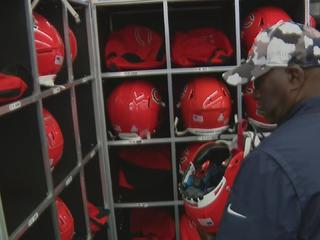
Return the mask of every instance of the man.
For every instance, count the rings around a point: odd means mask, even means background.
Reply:
[[[320,200],[319,196],[320,190],[320,33],[313,28],[292,22],[279,22],[258,35],[249,55],[248,59],[245,63],[223,75],[224,79],[231,85],[243,84],[253,80],[255,91],[254,95],[258,105],[258,111],[272,122],[278,123],[277,129],[247,156],[237,177],[231,192],[216,240],[277,240],[318,239],[320,228]]]

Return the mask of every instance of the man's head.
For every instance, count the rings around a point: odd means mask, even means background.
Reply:
[[[292,22],[280,22],[261,32],[257,37],[254,44],[251,49],[247,61],[238,67],[230,71],[223,74],[223,77],[229,84],[234,85],[243,84],[253,80],[255,91],[254,95],[258,104],[258,111],[268,119],[273,122],[278,122],[284,119],[292,108],[298,103],[304,99],[313,96],[320,95],[320,79],[316,79],[320,72],[320,33],[313,28]]]

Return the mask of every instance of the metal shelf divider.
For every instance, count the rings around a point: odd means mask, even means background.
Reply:
[[[189,136],[179,137],[175,136],[174,115],[173,76],[181,74],[190,74],[223,72],[231,69],[235,66],[224,66],[185,68],[172,68],[171,61],[169,10],[169,3],[200,2],[195,0],[72,0],[68,1],[85,7],[86,32],[87,32],[90,70],[90,75],[74,80],[68,29],[68,14],[66,6],[62,5],[64,37],[65,43],[68,79],[67,83],[62,88],[58,86],[41,92],[40,85],[38,81],[38,70],[36,62],[36,51],[34,41],[31,0],[24,0],[30,56],[33,84],[33,91],[32,95],[12,103],[0,107],[0,117],[6,114],[20,109],[31,104],[36,104],[37,122],[39,127],[42,153],[47,190],[47,196],[19,225],[9,236],[7,230],[2,201],[0,193],[0,240],[14,240],[20,237],[37,221],[39,217],[46,209],[50,208],[55,238],[60,240],[59,227],[55,199],[72,181],[79,174],[80,180],[81,195],[84,207],[86,229],[88,233],[85,239],[91,239],[88,211],[86,207],[87,199],[84,170],[85,165],[98,154],[104,207],[110,209],[108,239],[117,240],[117,225],[115,215],[115,209],[154,207],[174,207],[176,239],[180,240],[179,221],[179,209],[183,204],[178,195],[178,184],[176,150],[176,144],[197,141],[206,141],[215,140],[217,136]],[[163,69],[115,72],[101,72],[101,66],[98,33],[97,8],[102,6],[145,5],[161,2],[162,6],[164,29],[167,67]],[[137,76],[163,76],[167,78],[169,113],[169,123],[170,137],[138,140],[123,140],[109,141],[107,135],[106,119],[104,103],[103,79],[114,78],[136,77]],[[112,188],[111,170],[109,159],[109,147],[116,146],[149,145],[147,144],[170,144],[171,150],[173,195],[173,201],[137,202],[125,202],[115,203]],[[42,113],[42,99],[58,94],[70,89],[72,117],[77,159],[77,164],[58,185],[54,187],[47,148],[46,135]],[[91,81],[93,98],[94,118],[96,129],[97,143],[86,155],[82,156],[75,87]],[[234,3],[235,26],[236,60],[238,66],[241,62],[240,15],[240,0],[229,0]],[[242,88],[237,86],[237,116],[238,120],[242,119]],[[305,23],[309,25],[310,0],[304,0],[304,11]],[[220,135],[220,139],[229,140],[233,138],[234,133]],[[211,2],[209,0],[201,0],[201,2]]]
[[[95,92],[94,97],[94,101],[97,108],[95,108],[96,115],[97,133],[98,138],[101,142],[102,148],[99,152],[100,166],[100,170],[102,183],[104,202],[104,207],[110,209],[109,225],[108,238],[117,240],[117,229],[115,216],[113,195],[112,188],[112,183],[108,147],[108,140],[106,135],[107,131],[105,123],[105,115],[103,94],[102,79],[101,75],[100,58],[99,44],[98,37],[97,14],[96,6],[94,4],[92,7],[92,20],[93,28],[91,32],[93,39],[93,43],[95,50],[94,55],[95,53],[94,63],[95,81],[93,81],[93,85]]]

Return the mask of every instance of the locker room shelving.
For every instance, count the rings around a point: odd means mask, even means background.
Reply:
[[[178,164],[179,153],[186,143],[193,142],[215,140],[218,136],[196,136],[189,134],[182,136],[176,136],[174,126],[174,118],[179,115],[175,104],[179,101],[179,91],[187,80],[197,76],[215,76],[221,79],[221,74],[239,64],[246,55],[243,51],[240,35],[241,23],[249,12],[256,7],[266,5],[273,5],[281,7],[290,14],[295,21],[304,22],[304,16],[308,14],[309,1],[270,1],[236,0],[224,1],[166,0],[160,1],[145,0],[141,1],[127,0],[110,1],[92,0],[93,20],[96,40],[97,72],[97,78],[101,80],[101,85],[103,93],[103,102],[107,99],[111,89],[116,85],[131,79],[144,79],[151,82],[155,79],[160,79],[168,92],[166,102],[169,122],[167,127],[170,135],[163,135],[162,129],[160,135],[153,136],[149,139],[131,140],[111,139],[108,133],[111,129],[106,110],[103,104],[106,127],[103,132],[106,152],[108,159],[106,173],[109,177],[109,189],[113,188],[110,205],[114,212],[111,221],[113,226],[110,230],[113,239],[129,239],[124,226],[122,212],[129,215],[130,209],[149,207],[171,207],[175,218],[176,230],[176,239],[179,239],[179,217],[183,211],[183,202],[178,192],[179,173],[177,168]],[[114,175],[119,171],[116,166],[119,161],[113,152],[120,148],[131,148],[137,146],[160,145],[167,144],[171,146],[172,176],[172,184],[168,188],[173,187],[173,199],[168,201],[167,199],[157,201],[148,199],[147,193],[139,199],[119,199],[118,188],[117,184],[118,180]],[[163,34],[165,39],[166,68],[125,71],[108,71],[105,66],[104,50],[107,39],[111,31],[116,30],[128,23],[141,23]],[[223,30],[229,38],[234,49],[233,58],[225,64],[216,66],[201,66],[184,68],[173,65],[171,57],[171,47],[174,31],[179,30],[191,29],[191,25],[195,27],[213,26]],[[233,101],[233,107],[232,112],[240,119],[244,116],[241,95],[241,87],[229,88]],[[231,140],[235,133],[234,124],[235,120],[232,115],[230,129],[220,135],[219,139]]]
[[[80,16],[81,22],[77,24],[61,0],[39,1],[34,11],[44,16],[55,26],[63,40],[65,49],[64,63],[56,78],[54,87],[41,87],[38,80],[36,55],[33,32],[32,1],[3,1],[1,10],[2,18],[0,29],[6,33],[6,38],[2,38],[0,50],[3,56],[0,61],[0,70],[7,69],[12,66],[22,68],[24,73],[23,78],[29,88],[21,99],[0,106],[0,122],[2,150],[2,160],[0,186],[1,193],[0,210],[0,239],[60,239],[55,201],[56,197],[60,197],[67,205],[73,216],[75,223],[75,232],[74,239],[107,239],[107,231],[95,237],[90,230],[88,212],[86,206],[88,198],[97,206],[106,208],[109,201],[107,197],[103,172],[98,171],[103,161],[103,151],[98,129],[100,124],[99,105],[97,95],[98,90],[95,75],[95,66],[91,10],[91,3],[85,0],[81,1],[68,1]],[[64,136],[64,148],[63,155],[59,163],[54,169],[50,170],[45,131],[42,114],[43,107],[47,109],[52,113],[59,124]],[[77,58],[72,63],[70,50],[68,28],[72,29],[76,37],[78,46]]]
[[[295,21],[303,22],[309,11],[314,14],[319,24],[320,17],[320,4],[315,0],[271,0],[145,0],[69,0],[72,6],[80,16],[81,22],[77,24],[61,0],[40,0],[34,11],[43,15],[56,27],[63,39],[65,46],[65,59],[61,70],[57,76],[54,87],[43,87],[39,85],[33,31],[31,0],[12,0],[3,2],[0,11],[2,18],[0,29],[7,35],[0,40],[0,60],[0,70],[15,65],[24,68],[24,78],[29,88],[20,100],[0,105],[0,144],[2,148],[0,175],[0,240],[23,239],[60,239],[59,235],[55,197],[61,197],[71,211],[75,221],[75,239],[119,239],[123,240],[128,239],[128,218],[132,209],[136,208],[159,207],[168,209],[175,221],[176,239],[179,239],[179,220],[183,210],[183,202],[178,191],[179,174],[178,169],[179,154],[187,143],[194,142],[215,140],[218,136],[197,136],[191,135],[179,136],[175,135],[174,118],[180,115],[176,107],[181,89],[188,79],[199,76],[215,76],[221,79],[221,74],[239,64],[245,56],[240,38],[241,23],[248,13],[257,6],[272,5],[279,6],[288,12]],[[134,79],[143,79],[159,86],[163,101],[167,104],[163,113],[164,119],[159,132],[150,139],[134,140],[111,139],[109,132],[111,128],[106,112],[105,101],[112,89],[119,84]],[[163,33],[165,41],[166,63],[162,68],[112,72],[107,70],[104,63],[104,49],[107,38],[112,30],[118,29],[128,23],[140,23]],[[171,172],[165,179],[167,192],[161,196],[161,190],[158,196],[138,195],[119,191],[118,183],[119,160],[116,153],[119,149],[154,146],[166,145],[170,148]],[[171,46],[174,32],[194,27],[210,26],[222,29],[230,39],[234,50],[234,55],[227,64],[215,66],[200,66],[187,68],[177,67],[172,63]],[[50,170],[45,131],[42,115],[42,108],[47,108],[58,121],[65,139],[64,152],[61,160],[54,170]],[[88,212],[86,207],[87,201],[110,210],[108,227],[94,236],[90,230]],[[244,116],[241,95],[241,87],[229,88],[233,101],[233,112],[239,120]],[[68,30],[69,26],[77,37],[78,53],[76,60],[72,63]],[[235,133],[233,126],[235,120],[232,115],[230,129],[219,136],[219,139],[231,140]]]

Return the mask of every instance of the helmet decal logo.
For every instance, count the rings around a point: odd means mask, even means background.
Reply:
[[[56,55],[55,60],[55,64],[58,65],[62,65],[63,63],[63,61],[64,57],[60,55]]]
[[[250,28],[252,25],[255,19],[255,16],[252,12],[248,17],[246,22],[244,22],[243,27],[244,28]]]
[[[147,43],[144,39],[143,41],[143,37],[141,31],[140,32],[138,28],[136,28],[134,32],[135,39],[137,43],[143,47],[147,44],[150,45],[150,44],[152,40],[152,33],[151,31],[147,31]]]
[[[215,105],[217,102],[221,100],[221,97],[215,98],[215,97],[218,93],[218,92],[216,89],[214,92],[207,97],[203,103],[203,107],[204,109],[208,109]]]
[[[113,128],[116,129],[114,130],[120,132],[121,131],[121,127],[119,125],[113,124]]]
[[[138,132],[138,128],[134,125],[133,125],[130,130],[130,131],[135,133]]]
[[[214,224],[213,220],[210,218],[199,218],[198,221],[201,226],[213,226]]]
[[[201,115],[193,114],[192,116],[192,120],[195,122],[203,122],[204,120],[203,116]]]
[[[160,105],[161,105],[161,99],[159,94],[157,90],[158,89],[153,88],[151,94],[152,98],[154,101],[155,102]]]
[[[218,116],[217,121],[222,122],[223,122],[225,118],[223,113],[222,113]]]
[[[134,96],[133,101],[129,103],[129,109],[131,110],[138,109],[140,109],[138,108],[143,109],[147,108],[148,104],[148,100],[144,98],[146,97],[145,96],[144,93],[142,93],[138,94],[135,90],[134,92]]]

